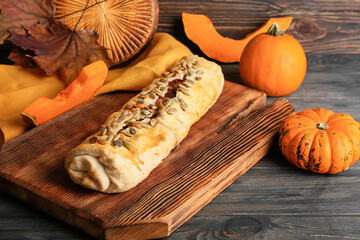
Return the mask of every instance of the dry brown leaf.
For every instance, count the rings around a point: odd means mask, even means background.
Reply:
[[[15,46],[8,57],[8,59],[9,59],[15,63],[15,65],[17,65],[25,67],[30,67],[35,65],[35,64],[31,57],[35,54],[30,50],[26,51],[19,47]]]
[[[24,26],[31,26],[40,23],[47,23],[49,18],[52,18],[55,12],[55,8],[52,0],[0,0],[0,7],[1,11],[0,20],[0,44],[3,44],[5,40],[9,37],[9,31]]]
[[[84,66],[98,60],[103,60],[108,63],[108,58],[106,53],[106,49],[98,44],[97,41],[98,35],[93,31],[78,30],[74,31],[62,23],[54,21],[48,26],[41,24],[24,28],[12,30],[9,40],[18,46],[26,50],[33,50],[36,55],[31,57],[48,75],[52,75],[59,71],[63,73],[64,79],[68,84],[74,80]]]

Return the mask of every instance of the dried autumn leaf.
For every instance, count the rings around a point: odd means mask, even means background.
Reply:
[[[24,26],[30,26],[35,25],[39,23],[47,23],[48,19],[52,17],[55,12],[55,8],[52,0],[0,0],[0,7],[1,11],[0,20],[0,44],[3,44],[5,40],[9,37],[9,31]]]
[[[48,75],[52,75],[59,71],[63,73],[64,79],[68,84],[72,82],[80,72],[83,67],[98,60],[108,61],[105,47],[100,46],[97,42],[98,35],[93,31],[78,30],[74,31],[65,25],[59,22],[52,22],[48,27],[44,25],[40,24],[21,29],[16,29],[10,32],[11,34],[10,41],[26,50],[33,50],[36,55],[31,57]]]
[[[31,57],[34,55],[32,51],[31,50],[27,50],[27,51],[19,47],[17,47],[15,46],[8,57],[8,59],[9,59],[15,63],[15,65],[17,65],[25,67],[30,67],[34,65],[35,64]]]

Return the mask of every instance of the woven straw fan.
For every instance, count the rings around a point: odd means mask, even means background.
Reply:
[[[72,29],[76,29],[89,30],[94,30],[99,34],[98,43],[107,49],[109,58],[112,60],[112,65],[124,63],[135,57],[147,46],[154,34],[157,28],[159,12],[157,0],[55,0],[56,12],[55,16],[58,20],[67,25]]]

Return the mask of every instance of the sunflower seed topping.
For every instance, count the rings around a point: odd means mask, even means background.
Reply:
[[[185,87],[190,88],[192,86],[188,83],[186,83],[185,81],[182,83]]]
[[[172,99],[171,97],[170,102],[168,107],[172,107],[172,105],[173,105],[175,101],[173,97]]]
[[[148,123],[150,122],[150,118],[146,118],[141,121],[141,122]]]
[[[177,110],[176,108],[169,108],[167,111],[168,114],[170,115],[174,114]]]
[[[141,114],[143,114],[145,117],[150,115],[152,113],[148,110],[143,110],[142,109]]]
[[[126,110],[130,109],[134,107],[136,107],[136,105],[132,104],[128,104],[125,108]]]
[[[187,79],[183,82],[190,85],[194,85],[196,83],[194,81],[190,79]]]
[[[151,125],[149,126],[154,126],[156,122],[156,119],[152,118],[154,119],[151,119],[149,123]]]
[[[192,68],[195,69],[199,69],[199,66],[197,62],[195,62],[194,64],[193,62]]]
[[[179,102],[185,107],[189,107],[188,106],[185,101],[181,98],[179,98]]]
[[[113,141],[113,145],[115,148],[119,148],[123,145],[121,140],[118,139]]]
[[[120,123],[116,121],[114,121],[111,123],[111,127],[116,128],[118,127]]]
[[[173,72],[177,70],[177,67],[170,67],[172,68],[168,69],[169,72]]]
[[[172,73],[167,77],[173,77],[178,76],[176,75],[180,73],[178,72],[174,72]]]
[[[144,99],[137,98],[139,99],[135,100],[138,102],[136,103],[143,104],[145,103]]]
[[[132,123],[130,123],[131,127],[135,128],[140,129],[142,128],[140,123],[136,122]]]
[[[179,88],[179,92],[180,91],[187,96],[189,96],[190,95],[186,89],[184,88],[179,87],[178,90]]]
[[[130,132],[122,131],[121,132],[122,134],[128,137],[132,137],[132,134]]]
[[[160,89],[156,88],[154,89],[156,90],[154,90],[157,95],[158,93],[158,95],[163,97],[164,95],[164,91],[163,93]]]
[[[110,136],[115,134],[115,132],[110,126],[106,126],[107,131],[107,135],[111,135]]]
[[[155,94],[151,92],[149,96],[151,99],[155,99],[156,97],[156,95]]]
[[[182,104],[180,104],[180,108],[184,111],[186,111],[186,107]]]
[[[104,136],[107,132],[107,128],[103,127],[100,131],[100,136]]]
[[[123,146],[129,150],[129,151],[133,151],[133,149],[131,145],[129,145],[131,144],[126,141],[122,141]]]
[[[130,114],[129,110],[125,110],[116,120],[118,123],[119,121],[119,123],[124,121],[131,117]]]
[[[173,100],[171,99],[169,99],[165,101],[163,105],[165,108],[169,107],[172,103]]]
[[[144,122],[140,122],[141,127],[146,128],[150,128],[151,127],[150,124]]]
[[[105,145],[107,142],[107,140],[103,138],[100,138],[100,140],[99,138],[97,142],[102,145]]]
[[[161,78],[159,81],[163,83],[167,83],[169,81],[165,78]]]
[[[131,141],[131,137],[130,137],[126,135],[122,132],[118,133],[114,139],[119,139],[124,140]]]
[[[204,73],[198,61],[197,63],[195,56],[187,56],[173,65],[150,85],[142,90],[137,96],[116,113],[115,117],[107,123],[107,126],[103,126],[97,136],[89,139],[90,143],[108,144],[116,148],[124,147],[130,151],[133,151],[132,143],[134,136],[145,129],[153,127],[160,118],[166,116],[166,114],[173,115],[180,111],[186,111],[188,104],[182,99],[183,95],[188,96],[192,93],[192,88]]]
[[[167,71],[163,73],[162,76],[166,77],[171,73]]]
[[[182,88],[186,90],[187,88],[188,87],[183,84],[182,84],[177,85],[181,88]]]
[[[135,135],[136,134],[136,130],[134,128],[130,128],[129,132],[131,133],[129,134]]]
[[[116,121],[120,123],[124,121],[125,120],[125,116],[121,116],[121,117],[116,120]]]
[[[89,141],[91,144],[95,144],[98,140],[98,138],[97,137],[93,137],[89,139]]]
[[[182,60],[181,66],[185,69],[187,66],[188,63],[185,59],[183,62]]]
[[[195,71],[189,68],[187,71],[189,76],[195,75],[193,74],[196,72],[193,72]]]
[[[136,110],[132,112],[133,116],[134,119],[135,117],[135,119],[140,115],[140,111],[138,110]]]

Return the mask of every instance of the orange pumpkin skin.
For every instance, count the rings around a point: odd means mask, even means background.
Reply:
[[[198,14],[182,13],[182,19],[185,33],[189,39],[199,46],[202,52],[211,58],[224,63],[239,62],[241,54],[246,45],[252,38],[261,33],[265,33],[274,22],[277,22],[282,29],[286,30],[291,25],[292,17],[271,18],[262,26],[255,31],[250,33],[243,38],[238,40],[233,39],[221,36],[217,31],[210,19],[206,15]]]
[[[24,121],[30,124],[33,124],[37,126],[44,123],[77,106],[91,99],[96,92],[102,85],[108,72],[108,67],[101,59],[84,67],[74,81],[65,89],[60,92],[55,98],[51,99],[45,97],[41,97],[31,104],[21,112]]]
[[[316,108],[312,110],[308,109],[291,116],[284,120],[279,132],[280,135],[279,142],[280,149],[287,160],[296,166],[305,170],[310,170],[317,173],[327,173],[334,174],[345,171],[359,159],[360,155],[360,124],[354,120],[349,114],[336,113],[322,108]]]
[[[274,36],[264,33],[257,36],[250,41],[245,48],[241,56],[239,67],[240,76],[244,84],[250,87],[263,91],[269,96],[274,97],[287,95],[295,91],[301,84],[305,76],[307,67],[307,60],[303,49],[299,42],[294,38],[287,34],[276,36]]]

